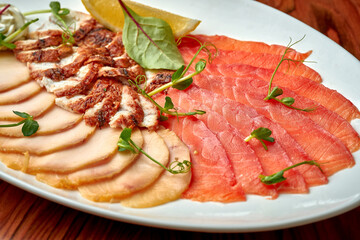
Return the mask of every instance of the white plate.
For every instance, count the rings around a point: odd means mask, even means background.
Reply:
[[[337,215],[352,209],[360,205],[360,164],[358,163],[351,169],[344,170],[331,177],[329,184],[323,186],[311,188],[310,193],[305,195],[282,195],[274,201],[251,195],[246,202],[226,204],[214,203],[201,203],[184,200],[180,200],[157,207],[146,209],[129,209],[116,204],[99,204],[85,200],[76,192],[66,191],[55,189],[38,182],[31,176],[7,168],[0,163],[0,178],[25,190],[55,202],[89,213],[120,221],[164,228],[214,232],[243,232],[271,230],[296,226],[317,221]],[[360,100],[358,96],[360,85],[358,79],[360,75],[360,64],[357,59],[326,37],[298,21],[278,11],[253,1],[237,0],[230,1],[216,0],[184,0],[180,1],[158,0],[149,1],[143,0],[152,6],[202,20],[196,33],[213,34],[222,34],[244,40],[253,40],[286,45],[290,36],[294,39],[300,39],[305,33],[307,38],[295,47],[298,51],[314,50],[310,60],[317,61],[310,66],[318,71],[323,77],[325,85],[342,93],[359,108]],[[48,6],[47,1],[18,1],[11,1],[23,11],[43,9]],[[84,10],[80,1],[63,0],[63,6],[80,10]],[[360,128],[360,122],[352,121],[358,132]],[[360,160],[360,151],[354,154],[356,161]]]

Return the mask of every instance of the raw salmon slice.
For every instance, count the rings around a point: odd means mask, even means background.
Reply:
[[[214,44],[218,49],[227,50],[235,50],[248,52],[255,53],[260,53],[278,55],[283,55],[284,51],[285,51],[286,47],[279,45],[273,44],[275,45],[269,45],[265,43],[261,42],[251,41],[243,41],[234,39],[226,36],[218,35],[209,36],[207,35],[191,35],[195,38],[204,43],[207,42]],[[296,51],[293,49],[287,53],[286,57],[296,60],[304,60],[310,55],[312,51],[309,51],[305,53],[301,53]],[[183,38],[180,47],[198,47],[199,45],[197,42],[190,38]]]
[[[249,127],[241,132],[228,123],[226,119],[221,115],[213,111],[208,107],[202,105],[197,93],[188,95],[184,92],[171,89],[168,93],[171,97],[175,105],[180,107],[187,111],[194,109],[201,109],[206,111],[206,115],[197,115],[196,117],[205,123],[210,130],[215,134],[224,147],[229,158],[233,165],[238,181],[242,183],[245,193],[264,195],[270,195],[273,199],[277,196],[276,192],[271,188],[261,183],[259,176],[261,174],[270,175],[292,165],[292,163],[287,154],[277,142],[273,143],[268,151],[264,150],[263,146],[257,141],[252,141],[248,145],[244,140],[254,128],[251,120],[244,124]],[[309,191],[302,175],[296,170],[286,173],[287,180],[275,186],[280,192],[287,193],[304,193]]]
[[[257,113],[255,109],[244,105],[226,98],[221,95],[193,86],[186,91],[190,96],[223,116],[228,122],[239,130],[249,134],[248,131],[252,128],[265,127],[272,130],[272,135],[282,147],[290,158],[293,164],[304,161],[312,160],[310,158],[296,141],[281,127],[264,116]],[[316,166],[303,165],[298,167],[298,171],[302,173],[306,181],[309,186],[319,185],[327,183],[327,179]],[[263,149],[257,141],[250,141],[249,144],[259,144],[259,152]]]
[[[218,76],[215,81],[209,77],[209,75],[202,74],[195,77],[195,83],[202,88],[214,91],[226,97],[256,109],[256,111],[277,123],[281,126],[298,142],[311,158],[319,162],[326,176],[329,176],[342,169],[352,167],[355,162],[349,150],[344,146],[340,140],[297,111],[284,106],[274,101],[263,101],[266,94],[254,92],[254,88],[250,83],[242,85],[240,88],[227,83],[225,77]],[[308,134],[303,134],[305,130]]]
[[[245,201],[246,198],[240,183],[237,183],[232,164],[229,160],[223,147],[214,134],[206,127],[204,123],[197,119],[192,117],[190,117],[177,119],[173,117],[162,123],[165,127],[175,132],[189,148],[192,162],[192,179],[188,190],[184,192],[182,196],[183,198],[203,202],[207,201],[226,202]]]
[[[319,103],[328,109],[336,113],[348,121],[350,121],[356,118],[360,118],[360,112],[354,104],[336,91],[328,88],[323,85],[310,80],[306,78],[288,76],[279,72],[276,74],[273,82],[274,86],[284,87],[290,89],[295,93]],[[211,75],[231,77],[238,77],[259,78],[265,81],[270,81],[273,70],[258,68],[242,64],[209,64],[202,73],[202,75],[212,74]]]
[[[214,64],[245,64],[253,66],[259,68],[264,68],[274,70],[277,66],[281,59],[282,55],[275,55],[263,53],[257,53],[241,51],[227,50],[218,50],[218,54],[212,62]],[[322,82],[321,76],[318,73],[301,62],[283,62],[279,67],[278,71],[286,75],[294,76],[298,76],[305,77],[319,83]],[[180,48],[180,52],[181,52],[184,59],[189,60],[194,56],[198,49],[196,48]],[[203,51],[198,57],[205,58],[208,56]]]

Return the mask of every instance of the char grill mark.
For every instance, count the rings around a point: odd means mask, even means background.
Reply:
[[[17,42],[17,48],[14,52],[19,60],[27,63],[31,73],[31,77],[57,97],[55,101],[57,105],[69,111],[84,114],[84,120],[88,125],[101,127],[109,125],[113,128],[120,128],[140,126],[155,130],[158,123],[158,110],[149,100],[138,93],[135,88],[129,86],[128,80],[135,80],[140,75],[145,75],[144,69],[129,57],[125,51],[121,34],[109,31],[92,19],[80,15],[81,20],[74,34],[75,44],[71,46],[62,44],[62,38],[57,26],[50,21],[51,30],[44,27],[40,30],[29,34],[33,39]]]

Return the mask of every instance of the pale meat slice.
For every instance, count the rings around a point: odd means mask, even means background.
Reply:
[[[12,52],[0,52],[0,76],[2,76],[0,79],[0,92],[2,92],[11,89],[29,81],[30,79],[29,71],[25,64],[22,63],[17,60]]]
[[[31,81],[29,82],[21,85],[13,89],[7,91],[0,94],[0,105],[17,103],[27,99],[38,93],[41,89],[41,88],[35,81]]]
[[[39,125],[39,130],[34,134],[39,135],[46,135],[51,134],[65,130],[73,127],[81,121],[83,115],[70,112],[63,109],[57,106],[53,106],[49,111],[39,117],[35,118]],[[0,128],[0,135],[12,137],[23,137],[22,129],[22,125],[18,126],[9,128]],[[7,124],[11,124],[16,122],[0,121],[0,125]]]
[[[52,107],[54,105],[54,101],[55,97],[54,95],[45,91],[42,91],[38,94],[25,101],[21,102],[17,104],[5,105],[0,105],[0,120],[22,120],[22,118],[14,114],[13,111],[25,112],[29,114],[34,117],[36,117],[42,114]]]
[[[64,149],[73,146],[82,142],[86,140],[95,131],[95,127],[87,126],[84,121],[82,121],[74,127],[66,131],[54,134],[49,135],[28,137],[14,138],[4,136],[0,136],[0,150],[6,152],[27,152],[27,151],[31,154],[41,155],[50,153]]]
[[[188,188],[191,178],[191,171],[184,173],[177,174],[173,174],[165,170],[158,180],[148,187],[122,200],[121,203],[123,206],[136,208],[140,208],[151,207],[163,204],[178,199],[184,191]],[[179,139],[175,133],[167,129],[161,129],[156,132],[163,138],[168,148],[170,153],[170,164],[177,161],[182,162],[186,160],[190,161],[190,155],[188,147]]]
[[[139,158],[125,171],[117,175],[110,179],[87,185],[80,186],[78,189],[82,196],[93,201],[98,201],[117,202],[126,197],[152,184],[160,175],[164,169],[160,166],[152,161],[143,154],[140,154]],[[164,165],[167,165],[169,158],[169,151],[163,139],[155,132],[148,132],[148,130],[143,130],[142,132],[144,139],[144,143],[143,150],[149,155]]]
[[[39,173],[35,176],[38,180],[58,188],[75,189],[80,185],[93,182],[104,179],[109,178],[122,171],[130,164],[135,160],[138,155],[129,151],[125,151],[121,152],[117,152],[104,161],[98,163],[98,165],[87,168],[81,169],[77,171],[67,174],[55,173]],[[143,147],[143,139],[141,131],[138,129],[134,129],[131,138],[138,146]]]
[[[20,170],[24,171],[26,168],[29,157],[29,154],[27,153],[10,153],[0,152],[0,161],[4,164],[9,168],[11,168],[15,170]]]
[[[64,150],[41,156],[31,156],[27,170],[31,173],[48,172],[72,172],[90,165],[98,163],[114,154],[117,149],[117,144],[121,131],[120,129],[104,128],[96,130],[94,134],[84,143]]]
[[[144,112],[144,116],[142,122],[138,125],[152,130],[158,125],[158,119],[159,113],[157,107],[148,99],[142,95],[139,95],[140,104],[143,111]]]

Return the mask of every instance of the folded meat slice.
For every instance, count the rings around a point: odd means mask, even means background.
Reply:
[[[1,53],[0,51],[0,76],[2,76],[0,79],[0,92],[2,92],[16,87],[24,83],[29,81],[30,79],[29,71],[25,64],[24,64],[20,62],[14,57],[13,53],[5,51],[6,52],[2,51]]]
[[[180,107],[187,111],[192,111],[192,109],[201,109],[206,111],[207,114],[195,116],[199,119],[204,122],[209,129],[215,134],[224,147],[228,156],[232,163],[238,182],[242,184],[245,193],[255,194],[269,196],[274,199],[278,196],[276,189],[282,193],[304,193],[308,192],[308,188],[304,178],[298,170],[287,172],[286,175],[287,180],[275,186],[276,188],[265,186],[259,179],[260,174],[270,175],[294,164],[279,142],[271,143],[267,151],[263,147],[258,141],[251,141],[248,145],[244,140],[256,127],[253,121],[244,117],[242,123],[248,127],[238,129],[230,124],[222,115],[212,110],[211,107],[201,104],[205,92],[199,91],[200,92],[190,91],[188,95],[183,91],[179,91],[171,89],[168,93],[175,105]],[[215,96],[209,93],[208,96],[212,100]]]
[[[22,118],[14,114],[13,111],[25,112],[29,114],[35,118],[35,117],[39,116],[45,112],[53,106],[55,97],[54,95],[45,91],[42,91],[30,98],[25,101],[16,104],[4,105],[0,105],[0,120],[8,120],[10,121],[15,120],[22,120]]]
[[[40,181],[52,186],[60,188],[75,189],[79,186],[85,184],[92,183],[101,180],[105,179],[110,178],[124,170],[127,167],[138,157],[138,154],[133,153],[129,151],[125,151],[121,152],[115,152],[115,154],[111,155],[106,159],[98,163],[94,166],[90,166],[86,168],[78,170],[74,172],[62,174],[63,173],[40,173],[36,174],[36,178]],[[143,145],[143,139],[141,131],[138,129],[134,129],[132,133],[131,138],[137,146],[142,147]]]
[[[225,77],[218,76],[215,82],[207,75],[196,76],[195,82],[199,87],[210,90],[248,106],[255,108],[257,112],[276,122],[281,126],[297,141],[313,160],[317,160],[327,177],[342,169],[351,167],[355,164],[353,157],[349,151],[340,140],[318,125],[309,118],[298,111],[287,107],[275,101],[264,101],[265,93],[254,91],[254,86],[249,82],[239,87],[227,83]],[[303,134],[305,130],[308,134]]]
[[[29,165],[27,169],[28,173],[49,172],[73,172],[77,170],[97,163],[110,157],[117,149],[117,144],[121,130],[108,128],[104,128],[100,130],[96,130],[94,134],[87,139],[83,144],[78,145],[59,151],[53,153],[40,156],[30,156]]]
[[[273,82],[274,86],[285,87],[297,94],[305,97],[319,103],[328,109],[336,113],[340,116],[349,121],[356,118],[360,118],[360,112],[354,104],[336,91],[328,88],[321,84],[306,78],[289,76],[279,72],[275,76]],[[237,77],[260,78],[262,80],[269,82],[273,73],[273,70],[265,69],[242,64],[209,64],[202,73],[205,74],[219,76],[232,77],[236,76]]]
[[[8,167],[15,170],[23,170],[23,172],[26,168],[29,157],[29,154],[27,153],[21,154],[23,153],[15,153],[1,152],[0,150],[0,161]]]
[[[102,201],[117,202],[126,197],[152,184],[160,175],[165,170],[160,166],[152,161],[143,154],[141,154],[136,161],[124,171],[110,179],[101,181],[91,184],[79,186],[78,189],[82,196],[93,201]],[[160,163],[167,166],[169,159],[169,151],[163,139],[155,132],[150,132],[147,130],[142,130],[142,134],[144,139],[144,143],[143,150],[149,155],[155,159]]]
[[[34,81],[29,81],[31,82],[25,83],[13,89],[7,91],[0,94],[0,105],[9,104],[14,104],[20,102],[29,98],[38,93],[41,89],[41,87]]]
[[[0,136],[0,147],[1,151],[12,152],[21,152],[19,153],[27,152],[38,155],[48,154],[57,151],[79,144],[86,140],[95,131],[95,127],[87,126],[84,121],[82,121],[74,127],[68,130],[54,134],[41,136],[42,135],[36,136],[15,138]]]
[[[211,35],[213,36],[205,35],[198,35],[200,34],[191,36],[199,40],[204,43],[210,43],[216,46],[217,49],[228,50],[233,50],[249,52],[254,53],[258,53],[278,55],[283,55],[286,48],[285,46],[277,45],[275,44],[269,45],[263,42],[249,41],[238,40],[236,39],[221,35]],[[296,60],[304,60],[310,55],[312,51],[309,51],[305,53],[301,53],[292,49],[287,53],[286,57]],[[180,47],[199,47],[199,44],[191,38],[183,38]]]
[[[151,207],[163,204],[178,199],[184,191],[188,188],[191,178],[191,171],[184,173],[177,174],[173,174],[165,170],[160,177],[152,184],[148,187],[140,191],[135,193],[128,197],[120,201],[123,206],[135,208],[142,208]],[[182,162],[186,160],[190,161],[190,155],[188,147],[177,137],[175,133],[167,129],[161,129],[157,131],[160,136],[165,142],[169,150],[170,156],[169,166],[175,162]]]
[[[39,135],[46,135],[55,133],[72,128],[81,121],[83,115],[70,112],[56,106],[54,106],[44,114],[40,116],[35,118],[39,125],[39,130],[34,134]],[[20,126],[8,128],[0,128],[0,135],[12,137],[23,137],[23,134],[21,130],[22,126],[21,124]],[[10,124],[15,122],[4,121],[0,121],[0,124]]]
[[[242,188],[241,183],[237,182],[232,164],[227,156],[225,151],[222,145],[217,138],[206,126],[201,120],[191,117],[177,119],[175,118],[170,118],[162,123],[165,127],[175,132],[189,148],[192,162],[192,179],[188,190],[185,191],[182,196],[183,198],[203,202],[209,201],[222,202],[226,202],[245,201],[246,197]]]
[[[273,71],[281,60],[282,56],[263,53],[257,53],[241,51],[227,50],[218,50],[218,54],[212,63],[214,64],[245,64],[253,66],[258,68],[262,68],[269,69]],[[304,77],[310,79],[315,82],[321,83],[322,81],[321,76],[314,70],[310,68],[301,62],[297,62],[289,61],[289,63],[285,62],[286,63],[281,64],[277,71],[282,73],[288,76],[295,76]],[[183,57],[188,61],[194,56],[198,49],[196,48],[184,48],[180,50]],[[206,54],[204,52],[198,56],[201,57],[206,58]]]
[[[312,160],[301,147],[281,126],[258,113],[255,109],[223,97],[224,96],[197,87],[193,85],[192,87],[186,90],[186,92],[197,104],[201,104],[211,109],[211,111],[218,113],[240,132],[247,136],[249,135],[251,131],[260,127],[271,129],[273,138],[274,137],[277,142],[273,143],[266,142],[270,149],[266,152],[258,140],[249,141],[248,143],[255,151],[265,168],[267,166],[276,171],[274,167],[279,166],[279,163],[284,164],[283,155],[286,160],[289,156],[292,164]],[[303,165],[296,168],[303,176],[308,186],[313,186],[327,183],[327,179],[321,171],[315,166]],[[282,191],[294,189],[289,185],[282,186],[278,184],[282,187]],[[215,84],[214,89],[220,86]],[[280,159],[272,163],[272,162],[280,157]],[[275,143],[280,145],[281,147],[275,145]],[[292,184],[296,187],[296,182]],[[221,92],[221,88],[218,90]]]

